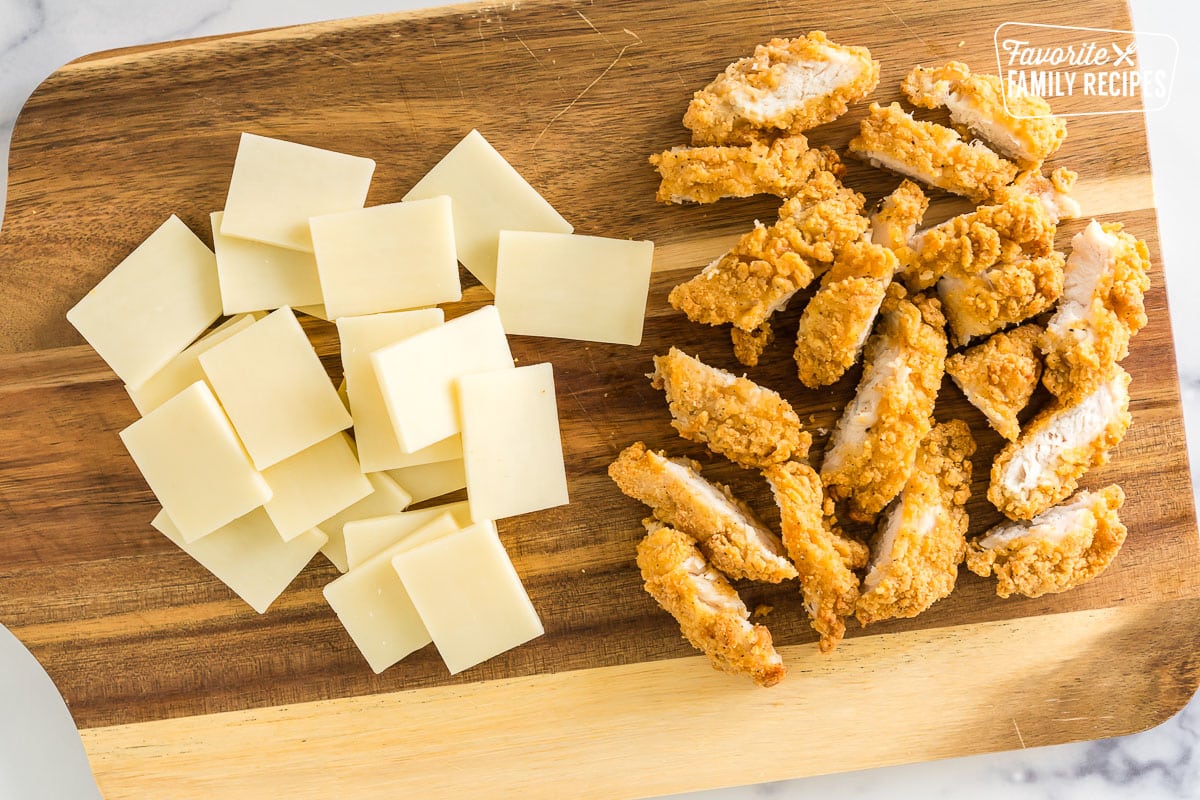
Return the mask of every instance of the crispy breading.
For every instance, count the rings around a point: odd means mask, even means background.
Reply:
[[[1129,375],[1119,366],[1115,366],[1116,375],[1075,403],[1054,402],[1028,422],[1017,440],[1008,444],[997,456],[992,466],[988,498],[1002,513],[1014,520],[1031,519],[1068,497],[1075,491],[1079,480],[1090,468],[1102,465],[1108,461],[1108,452],[1122,440],[1132,421],[1129,411]]]
[[[764,469],[763,474],[770,485],[781,513],[783,543],[799,574],[804,605],[810,616],[812,627],[820,634],[820,651],[831,652],[845,635],[844,617],[853,613],[859,593],[859,578],[852,570],[866,565],[869,554],[866,545],[842,534],[832,516],[832,503],[827,503],[819,476],[811,466],[797,461],[790,461]]]
[[[748,468],[761,468],[794,458],[806,458],[811,442],[811,435],[802,429],[800,420],[790,404],[776,392],[750,380],[710,366],[672,346],[667,355],[654,357],[655,370],[650,376],[653,388],[664,390],[672,418],[672,426],[686,439],[705,444],[712,451]]]
[[[798,135],[764,143],[757,143],[747,146],[676,147],[648,158],[662,176],[656,199],[664,203],[711,203],[723,198],[740,198],[764,193],[788,198],[804,191],[807,183],[835,185],[845,170],[837,154],[828,147],[810,148],[804,136]]]
[[[874,90],[879,78],[879,62],[872,59],[868,48],[836,45],[819,30],[805,36],[789,39],[777,38],[756,47],[753,55],[732,63],[703,90],[696,92],[683,118],[683,125],[691,130],[694,144],[744,144],[780,135],[796,134],[832,120],[845,113],[850,103],[858,102]]]
[[[960,419],[934,426],[918,448],[912,473],[899,496],[883,517],[872,545],[872,558],[856,607],[856,617],[863,626],[886,619],[914,617],[951,593],[956,583],[958,568],[965,554],[968,517],[965,506],[970,494],[972,470],[971,455],[975,452],[976,444],[966,423]]]
[[[928,208],[929,199],[917,184],[905,178],[894,191],[882,199],[877,210],[870,216],[871,239],[874,243],[889,248],[899,255],[904,252]]]
[[[1081,207],[1071,194],[1079,174],[1060,166],[1047,177],[1039,170],[1027,170],[1018,175],[1013,184],[1001,190],[996,197],[999,203],[1015,195],[1026,194],[1035,197],[1041,202],[1052,223],[1056,225],[1060,220],[1078,218],[1081,214]]]
[[[854,398],[845,410],[829,440],[820,476],[830,495],[839,500],[848,500],[851,518],[868,522],[898,494],[910,476],[919,445],[932,426],[931,413],[942,381],[947,348],[944,321],[937,299],[917,294],[910,299],[903,288],[894,282],[888,289],[875,330],[865,348],[863,373]]]
[[[841,188],[834,196],[814,202],[808,197],[791,198],[782,205],[778,221],[769,227],[757,222],[754,230],[744,235],[731,250],[711,263],[692,279],[673,288],[668,299],[672,306],[686,314],[693,321],[712,325],[731,324],[745,331],[753,331],[767,321],[775,311],[782,309],[796,292],[805,287],[832,263],[837,253],[849,243],[860,238],[869,223],[860,213],[865,200],[856,192]]]
[[[977,202],[983,201],[1011,182],[1017,175],[1017,166],[978,142],[967,143],[952,129],[935,123],[915,120],[896,103],[886,107],[871,103],[869,117],[862,120],[859,133],[849,144],[849,151],[875,166],[887,169],[934,187],[967,197]]]
[[[749,367],[757,366],[764,350],[774,341],[774,333],[771,323],[767,321],[751,331],[745,331],[736,327],[731,327],[730,332],[735,358],[742,364]]]
[[[625,494],[650,506],[655,517],[695,538],[708,559],[731,579],[747,578],[775,583],[797,576],[796,570],[785,557],[782,543],[777,535],[763,524],[743,502],[735,498],[729,488],[721,484],[710,483],[699,474],[699,464],[687,458],[668,458],[662,453],[650,452],[641,441],[626,448],[608,468],[608,473]]]
[[[997,595],[1003,599],[1015,594],[1033,597],[1065,591],[1094,578],[1104,571],[1116,556],[1125,540],[1127,531],[1117,514],[1125,499],[1120,485],[1112,484],[1096,492],[1082,491],[1068,502],[1049,509],[1028,522],[1003,523],[989,530],[986,535],[969,544],[966,559],[967,568],[984,578],[994,573],[997,578]]]
[[[965,345],[973,338],[986,335],[1027,319],[1051,308],[1061,295],[1064,281],[1063,256],[1055,251],[1047,256],[1019,260],[994,266],[977,275],[967,276],[947,275],[937,283],[937,292],[942,303],[953,343],[957,346]]]
[[[865,241],[857,241],[842,250],[801,315],[794,354],[800,380],[806,387],[815,388],[836,382],[857,359],[870,332],[898,264],[895,254],[887,248]]]
[[[648,593],[679,622],[684,637],[696,648],[707,655],[714,669],[731,674],[748,676],[761,686],[768,687],[777,683],[787,674],[782,659],[774,648],[770,633],[765,626],[749,623],[749,611],[728,581],[707,562],[693,539],[684,533],[650,519],[643,521],[648,533],[637,547],[637,561]]]
[[[983,343],[949,357],[946,362],[946,371],[963,392],[969,402],[981,411],[993,428],[1009,441],[1016,441],[1020,432],[1018,414],[1026,406],[1040,379],[1042,367],[1037,344],[1043,329],[1033,324],[1026,324],[1011,331],[994,334]]]
[[[929,109],[946,107],[952,123],[987,141],[995,150],[1026,168],[1035,168],[1061,147],[1067,133],[1065,120],[1053,115],[1049,104],[1042,97],[1026,92],[1005,92],[1003,81],[995,75],[972,74],[966,64],[954,60],[940,67],[928,68],[918,66],[907,75],[901,86],[902,92],[913,105]]]
[[[1088,394],[1110,377],[1116,364],[1127,356],[1130,339],[1147,323],[1143,294],[1149,289],[1149,257],[1145,242],[1123,232],[1121,224],[1101,224],[1093,219],[1087,227],[1072,239],[1072,252],[1066,263],[1063,297],[1041,340],[1041,347],[1045,357],[1044,385],[1057,397],[1068,402]]]

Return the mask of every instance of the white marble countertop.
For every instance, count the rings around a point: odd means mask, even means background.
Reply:
[[[1200,700],[1193,700],[1180,714],[1151,731],[1116,739],[980,756],[692,794],[687,797],[726,800],[757,798],[952,798],[969,791],[974,800],[1010,797],[1103,800],[1134,797],[1148,800],[1200,797]],[[185,5],[145,0],[0,0],[0,150],[4,155],[0,179],[0,208],[5,196],[8,145],[13,122],[22,104],[38,83],[62,63],[89,52],[130,45],[435,5],[437,0],[348,0],[338,3],[319,0],[193,0]],[[1133,0],[1135,26],[1140,31],[1173,33],[1182,44],[1172,99],[1165,109],[1149,114],[1151,150],[1165,268],[1153,277],[1167,280],[1192,463],[1200,463],[1200,346],[1200,315],[1191,312],[1191,303],[1200,298],[1200,279],[1187,245],[1191,193],[1200,183],[1200,157],[1194,143],[1195,97],[1200,95],[1200,6],[1164,0]],[[1200,477],[1193,468],[1193,485],[1200,485]]]

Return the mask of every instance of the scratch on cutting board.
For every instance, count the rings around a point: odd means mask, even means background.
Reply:
[[[530,55],[540,67],[544,68],[544,64],[529,47],[519,35],[515,34],[517,40]]]
[[[1012,720],[1015,731],[1019,742],[1022,749],[1026,749],[1026,746],[1021,733],[1015,717]]]
[[[621,59],[628,48],[644,43],[636,33],[626,28],[623,32],[633,37],[636,41],[627,44],[621,48],[612,62],[568,104],[556,114],[551,119],[534,140],[530,147],[531,151],[535,149],[541,139],[554,123],[564,115],[614,68]]]
[[[931,45],[916,31],[885,1],[883,4],[887,10],[909,33],[924,45],[930,52],[937,53],[940,52]]]
[[[615,50],[619,48],[602,32],[593,24],[589,18],[576,8],[577,15],[598,35]]]

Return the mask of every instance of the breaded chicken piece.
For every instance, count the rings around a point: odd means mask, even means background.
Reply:
[[[764,626],[750,623],[749,612],[740,597],[724,576],[709,564],[690,536],[648,518],[644,523],[648,533],[637,547],[637,561],[648,593],[679,622],[684,637],[696,648],[707,655],[716,670],[732,674],[749,676],[760,686],[768,687],[777,683],[787,674],[782,659],[774,648],[770,633]]]
[[[1048,177],[1039,170],[1028,170],[1019,174],[1012,185],[1003,189],[996,197],[1000,202],[1017,193],[1023,193],[1035,197],[1041,202],[1051,221],[1055,225],[1062,220],[1078,218],[1082,213],[1080,205],[1071,195],[1079,174],[1065,168],[1061,167],[1054,170]]]
[[[1067,403],[1084,396],[1109,379],[1116,364],[1127,356],[1130,339],[1147,323],[1143,296],[1149,287],[1148,272],[1150,265],[1146,243],[1124,232],[1120,224],[1101,224],[1094,220],[1072,240],[1072,252],[1066,263],[1063,297],[1041,340],[1045,361],[1044,384],[1051,393]]]
[[[1052,507],[1028,522],[1003,523],[989,530],[987,534],[969,544],[966,559],[967,568],[984,578],[995,573],[998,580],[997,595],[1002,598],[1017,594],[1035,598],[1045,594],[1062,592],[1088,581],[1102,573],[1115,558],[1128,533],[1117,514],[1125,499],[1121,486],[1112,484],[1096,492],[1082,491],[1068,502]]]
[[[676,147],[648,158],[661,175],[661,182],[656,198],[662,203],[711,203],[723,198],[740,198],[763,193],[786,198],[796,195],[809,182],[836,182],[845,169],[836,153],[828,147],[810,148],[804,136],[796,135],[771,142],[740,146]]]
[[[1024,92],[1005,93],[1003,81],[995,75],[972,74],[965,63],[952,61],[943,66],[931,68],[915,67],[902,82],[901,90],[913,105],[929,109],[944,107],[948,110],[953,124],[988,142],[995,150],[1026,168],[1035,168],[1060,148],[1066,136],[1066,121],[1053,115],[1049,104],[1039,96]]]
[[[1002,513],[1014,520],[1031,519],[1068,497],[1075,491],[1079,479],[1091,468],[1108,462],[1108,452],[1122,440],[1132,421],[1129,411],[1129,374],[1116,365],[1116,374],[1090,394],[1071,404],[1056,401],[1028,422],[1018,439],[1005,447],[997,456],[992,467],[988,498]]]
[[[830,437],[821,471],[822,482],[835,500],[848,500],[851,519],[869,521],[899,493],[911,474],[918,447],[932,426],[931,413],[943,377],[947,346],[940,304],[935,298],[915,294],[910,300],[903,288],[894,282],[888,289],[878,323],[865,348],[863,373],[853,400],[847,406]]]
[[[990,334],[1052,308],[1062,293],[1064,278],[1064,257],[1059,253],[1053,252],[1046,257],[1026,258],[994,266],[977,275],[967,276],[947,275],[937,283],[937,292],[942,303],[953,343],[957,346],[965,345],[976,337]]]
[[[731,324],[747,332],[756,330],[777,311],[785,307],[793,295],[826,270],[841,249],[861,237],[868,224],[861,212],[864,201],[860,194],[843,188],[831,197],[814,202],[808,197],[793,197],[782,204],[778,222],[768,227],[757,222],[754,230],[744,235],[731,250],[711,263],[692,279],[675,287],[668,298],[672,306],[686,314],[693,321],[712,325]]]
[[[1040,379],[1042,367],[1038,347],[1042,328],[1033,324],[1026,324],[1011,331],[994,334],[983,343],[949,357],[946,362],[946,372],[963,392],[969,402],[982,412],[991,426],[1007,440],[1015,442],[1020,432],[1018,414],[1026,406]]]
[[[884,107],[872,102],[869,116],[861,122],[859,135],[849,142],[849,151],[875,166],[890,170],[928,185],[970,198],[977,203],[983,201],[1011,182],[1017,175],[1017,166],[978,142],[967,143],[952,129],[935,123],[915,120],[896,103]]]
[[[893,192],[884,198],[875,212],[870,218],[871,241],[892,250],[899,255],[908,247],[909,243],[928,208],[929,199],[917,184],[905,178]]]
[[[703,90],[696,92],[683,118],[683,125],[691,130],[694,144],[745,144],[782,135],[796,134],[833,120],[846,112],[849,104],[862,100],[876,87],[879,77],[879,64],[865,47],[842,46],[830,41],[822,31],[814,31],[804,37],[785,39],[777,38],[756,47],[753,55],[732,63]]]
[[[730,329],[731,339],[735,358],[742,364],[749,367],[757,366],[764,350],[774,341],[774,332],[771,324],[768,320],[749,332],[736,327]]]
[[[970,494],[972,467],[970,458],[976,447],[967,424],[959,419],[934,426],[921,443],[911,475],[899,496],[885,514],[872,545],[872,557],[856,607],[856,617],[863,626],[886,619],[914,617],[952,592],[965,551],[968,517],[965,506]]]
[[[662,453],[649,452],[641,441],[625,449],[609,467],[608,473],[625,494],[650,506],[656,518],[692,536],[714,566],[733,579],[745,578],[773,583],[796,577],[796,570],[784,555],[784,549],[779,537],[762,523],[745,504],[735,498],[727,486],[707,482],[699,473],[699,464],[687,458],[668,458]]]
[[[819,476],[811,466],[796,460],[768,467],[763,473],[770,485],[781,513],[783,542],[799,574],[804,605],[820,638],[820,651],[830,653],[845,634],[844,617],[853,614],[859,594],[859,578],[852,570],[866,566],[869,554],[866,545],[841,534],[832,515],[832,502],[826,500]]]
[[[857,359],[868,337],[898,264],[896,256],[890,249],[865,241],[850,243],[839,255],[822,280],[821,285],[804,310],[799,322],[796,347],[794,354],[800,381],[811,389],[835,383]]]
[[[800,420],[790,404],[776,392],[750,380],[711,366],[672,347],[666,356],[654,356],[655,371],[649,376],[653,387],[664,391],[673,420],[672,425],[683,438],[704,444],[712,451],[748,468],[761,468],[794,458],[805,458],[811,445],[811,435],[802,429]]]
[[[966,277],[976,275],[997,265],[1011,263],[1020,259],[1044,257],[1052,254],[1056,228],[1039,199],[1024,192],[1008,192],[1001,203],[981,206],[974,211],[959,215],[940,224],[916,233],[909,240],[910,252],[905,254],[905,264],[901,276],[911,291],[922,291],[932,286],[944,275]]]

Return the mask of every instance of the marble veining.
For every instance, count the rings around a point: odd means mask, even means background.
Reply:
[[[1159,800],[1200,797],[1200,701],[1193,700],[1180,714],[1152,730],[1116,739],[1031,749],[682,795],[699,800],[726,800],[826,798],[942,798],[1058,800]],[[0,173],[0,207],[6,194],[8,144],[18,111],[37,83],[66,61],[89,52],[128,45],[420,7],[431,0],[350,0],[336,5],[325,0],[194,0],[186,5],[145,0],[0,0],[0,149],[5,155]],[[1200,277],[1191,240],[1193,189],[1200,184],[1200,163],[1194,148],[1194,98],[1200,91],[1200,60],[1190,45],[1200,37],[1200,7],[1163,0],[1133,0],[1135,24],[1138,30],[1173,33],[1182,43],[1172,100],[1164,110],[1149,115],[1150,144],[1166,269],[1156,266],[1152,280],[1167,279],[1192,464],[1200,463],[1200,339],[1200,315],[1193,312],[1200,295]],[[863,717],[863,734],[870,735],[870,718]]]

